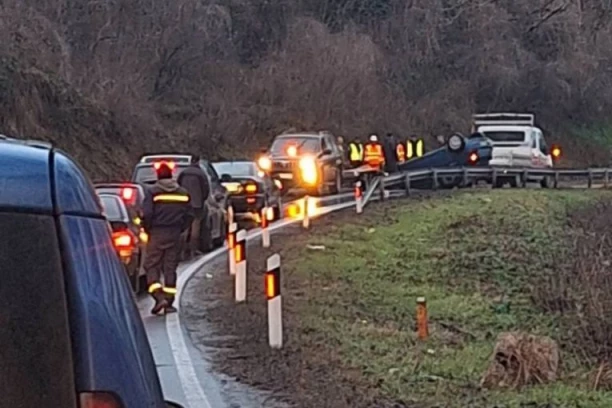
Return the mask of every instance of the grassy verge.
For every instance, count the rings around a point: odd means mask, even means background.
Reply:
[[[306,238],[307,244],[324,245],[326,250],[316,250],[300,244],[283,262],[288,273],[303,282],[307,293],[298,310],[302,335],[323,337],[344,365],[362,372],[365,380],[387,398],[420,407],[510,407],[533,406],[578,407],[612,407],[612,394],[589,389],[588,373],[592,369],[571,345],[572,337],[561,314],[542,307],[534,297],[541,293],[541,277],[554,275],[571,254],[568,238],[568,214],[611,194],[600,191],[579,192],[507,190],[480,194],[466,194],[397,206],[375,215],[371,212],[354,222],[327,228],[325,235],[313,234]],[[486,392],[478,388],[498,332],[520,330],[551,336],[563,345],[561,379],[553,385],[532,387],[517,391]],[[415,301],[421,295],[428,299],[431,337],[425,344],[417,341],[414,328]]]

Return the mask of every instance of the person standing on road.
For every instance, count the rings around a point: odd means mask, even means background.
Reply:
[[[200,157],[194,154],[191,158],[191,164],[186,169],[182,171],[178,177],[178,184],[187,191],[191,199],[191,205],[193,209],[194,217],[188,232],[185,244],[186,248],[186,252],[185,256],[189,258],[193,257],[200,248],[200,244],[202,241],[202,225],[203,221],[208,214],[206,214],[206,202],[210,193],[210,185],[208,177],[200,166]],[[205,246],[211,246],[208,241]]]
[[[163,163],[157,171],[158,180],[146,194],[143,203],[143,226],[149,237],[144,267],[147,278],[148,291],[156,302],[150,313],[158,314],[163,311],[169,313],[176,311],[173,304],[176,293],[177,269],[179,261],[179,255],[182,245],[182,234],[189,226],[193,218],[192,209],[188,192],[172,179],[172,171],[167,164]],[[163,275],[164,284],[160,283]]]
[[[388,173],[394,173],[398,172],[397,160],[396,155],[396,144],[392,133],[387,133],[383,141],[382,145],[385,158],[385,171]]]

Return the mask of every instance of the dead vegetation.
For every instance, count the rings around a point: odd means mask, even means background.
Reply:
[[[4,0],[0,5],[0,54],[17,62],[19,77],[0,116],[4,133],[55,140],[79,156],[78,138],[98,138],[101,116],[111,117],[116,129],[112,132],[113,150],[124,151],[129,159],[146,150],[167,149],[169,144],[177,148],[198,148],[214,157],[228,155],[235,151],[255,150],[283,128],[327,128],[346,135],[362,136],[372,131],[391,131],[404,136],[413,133],[429,136],[454,129],[466,129],[469,115],[476,110],[534,110],[554,139],[563,141],[575,158],[598,162],[607,160],[608,152],[602,148],[588,153],[569,137],[571,129],[591,124],[604,126],[612,104],[612,74],[608,68],[612,50],[611,6],[596,0],[524,0],[505,3],[487,1],[439,0],[301,0],[179,0],[171,2],[112,0],[97,3],[83,0]],[[44,79],[59,85],[54,98],[45,98],[37,89],[20,85],[33,68],[45,74]],[[83,108],[92,112],[80,131],[72,127],[72,112]],[[68,113],[65,124],[46,124],[51,109],[50,104]],[[62,101],[61,94],[79,95],[78,101]],[[101,152],[94,161],[103,161]],[[608,140],[604,132],[598,138]]]

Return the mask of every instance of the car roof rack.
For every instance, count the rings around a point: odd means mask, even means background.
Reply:
[[[477,127],[482,126],[496,126],[501,125],[524,126],[535,126],[535,115],[530,113],[483,113],[472,115],[473,126]]]

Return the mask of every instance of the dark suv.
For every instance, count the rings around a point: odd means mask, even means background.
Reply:
[[[0,316],[0,389],[2,393],[0,406],[30,408],[50,406],[66,408],[89,407],[130,408],[163,408],[174,405],[165,403],[149,342],[126,274],[112,244],[110,227],[101,210],[101,205],[92,185],[80,167],[64,153],[44,143],[18,141],[0,136],[0,267],[1,272],[0,297],[4,302]]]
[[[328,132],[303,132],[277,135],[271,146],[263,156],[259,158],[258,163],[261,169],[267,172],[275,179],[281,181],[283,192],[295,188],[306,190],[309,195],[322,195],[326,193],[338,193],[342,186],[342,177],[344,162],[342,151],[334,136]]]

